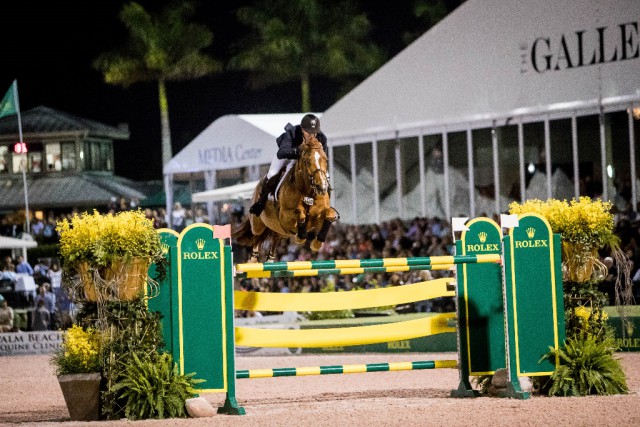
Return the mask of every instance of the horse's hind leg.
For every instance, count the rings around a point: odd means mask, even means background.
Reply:
[[[277,244],[279,239],[275,236],[272,236],[270,240],[270,244],[269,253],[267,257],[267,261],[270,262],[276,261],[277,249]]]

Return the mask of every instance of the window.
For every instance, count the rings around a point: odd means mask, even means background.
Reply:
[[[46,171],[62,171],[61,152],[60,143],[52,143],[46,145]]]
[[[9,171],[10,159],[9,147],[5,146],[0,146],[0,173],[8,173]]]
[[[60,144],[61,152],[61,166],[63,171],[72,170],[76,170],[77,164],[77,159],[74,142],[64,142]]]
[[[28,152],[28,171],[34,173],[39,173],[43,171],[42,162],[42,151],[35,152]]]
[[[112,161],[111,146],[109,143],[102,141],[84,141],[84,166],[86,170],[104,171],[108,171],[112,170]]]
[[[26,171],[29,172],[38,173],[42,172],[42,156],[43,144],[40,142],[25,142],[28,151],[26,155],[22,154],[14,154],[16,147],[19,143],[17,143],[9,147],[12,153],[11,159],[12,171],[14,173],[22,173],[21,167],[24,161],[27,167]]]
[[[77,161],[76,159],[75,142],[69,141],[68,142],[52,143],[47,144],[45,149],[46,161],[46,170],[51,172],[58,171],[72,171],[76,169]]]

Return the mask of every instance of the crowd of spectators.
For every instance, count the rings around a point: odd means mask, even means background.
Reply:
[[[20,255],[15,260],[10,256],[4,257],[1,262],[0,283],[0,288],[3,292],[0,296],[0,332],[37,331],[63,329],[71,326],[76,310],[75,305],[66,292],[62,285],[62,271],[58,259],[40,259],[33,266]],[[16,321],[17,309],[27,315]]]
[[[199,207],[192,209],[183,207],[178,201],[174,206],[171,218],[167,216],[166,209],[162,208],[153,209],[149,208],[142,209],[136,205],[122,204],[110,205],[108,209],[104,210],[104,213],[116,213],[126,210],[141,209],[145,216],[152,221],[155,228],[171,228],[180,231],[189,225],[195,223],[211,223],[203,208]],[[38,243],[45,244],[58,243],[58,237],[56,230],[56,224],[63,219],[70,219],[81,211],[75,209],[69,212],[57,214],[50,211],[46,216],[39,214],[30,220],[30,234]],[[0,236],[20,238],[24,230],[24,213],[0,216]],[[231,214],[227,210],[220,210],[221,223],[229,223]]]
[[[307,261],[314,260],[416,257],[454,255],[455,247],[451,230],[447,221],[437,218],[416,218],[408,221],[398,219],[367,225],[334,224],[331,228],[325,243],[316,255],[312,255],[309,249],[289,243],[285,240],[281,241],[276,250],[276,261]],[[402,285],[452,275],[452,271],[413,271],[402,273],[368,273],[351,276],[316,276],[300,278],[258,279],[245,279],[239,284],[242,290],[269,292],[319,292],[325,289],[349,290]],[[640,215],[629,208],[624,211],[615,213],[615,232],[620,238],[620,246],[630,260],[634,297],[640,300]],[[610,272],[600,286],[600,290],[608,296],[610,306],[615,304],[614,288],[617,274],[617,268],[608,249],[599,251],[600,260],[608,266]],[[416,311],[449,311],[453,309],[453,298],[441,298],[435,300],[416,303],[412,309]],[[236,254],[241,259],[246,259],[247,251]]]
[[[454,246],[451,231],[447,222],[437,218],[416,218],[412,221],[403,221],[399,219],[384,222],[379,225],[354,225],[337,223],[332,226],[325,242],[317,254],[313,254],[308,248],[282,240],[276,250],[276,259],[280,261],[295,261],[411,257],[454,255]],[[267,292],[320,292],[324,290],[338,290],[344,291],[403,285],[436,278],[453,276],[453,272],[448,270],[439,271],[412,271],[400,273],[365,273],[357,275],[338,275],[269,279],[245,279],[238,284],[242,290]],[[419,302],[410,307],[402,307],[408,311],[445,312],[454,310],[453,298],[440,298],[432,300]],[[237,253],[238,257],[246,257],[245,253]]]
[[[314,254],[306,247],[281,240],[276,249],[276,260],[287,261],[419,257],[454,255],[455,248],[449,223],[439,218],[415,218],[411,220],[394,219],[377,224],[358,225],[337,223],[332,225],[325,242],[318,253]],[[319,292],[327,290],[350,290],[402,285],[436,278],[453,276],[453,270],[436,271],[413,271],[401,273],[367,273],[356,275],[339,275],[268,279],[244,279],[238,283],[238,289],[267,292]],[[32,302],[31,328],[54,328],[70,324],[74,312],[73,302],[61,292],[61,275],[59,262],[39,262],[33,267],[20,258],[3,261],[0,278],[18,274],[27,274],[35,277],[38,287]],[[621,247],[630,260],[635,299],[640,297],[640,215],[629,206],[623,211],[615,211],[615,232],[620,238]],[[210,223],[201,207],[187,208],[175,203],[171,218],[167,217],[165,209],[143,209],[144,214],[159,228],[169,227],[180,231],[194,222]],[[41,242],[57,242],[58,237],[55,231],[55,223],[64,218],[71,218],[75,211],[61,215],[50,214],[44,219],[36,219],[31,225],[32,237]],[[600,290],[609,296],[610,304],[615,304],[613,291],[617,268],[607,250],[599,253],[602,261],[609,267],[609,274],[600,286]],[[453,311],[453,298],[440,298],[435,300],[418,302],[408,309],[414,311]],[[236,223],[245,217],[241,206],[230,205],[229,209],[220,210],[224,218],[220,223]],[[0,231],[2,235],[17,236],[20,229],[19,222],[5,216],[0,220]],[[108,212],[115,213],[122,210],[137,209],[137,205],[122,201],[109,207]],[[234,246],[234,251],[237,261],[248,259],[248,250]]]

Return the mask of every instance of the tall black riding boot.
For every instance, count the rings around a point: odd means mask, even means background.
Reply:
[[[258,199],[250,208],[249,212],[254,215],[259,216],[262,212],[264,210],[268,195],[274,191],[277,185],[278,181],[278,175],[273,176],[275,177],[269,178],[265,177],[263,183],[260,194]]]

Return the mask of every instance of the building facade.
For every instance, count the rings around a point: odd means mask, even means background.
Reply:
[[[42,106],[21,113],[24,147],[20,142],[17,115],[0,118],[0,213],[8,213],[25,209],[27,203],[33,211],[55,210],[88,209],[105,207],[115,199],[122,197],[143,199],[145,195],[132,186],[132,182],[114,174],[114,141],[125,141],[130,137],[126,127],[114,127]],[[23,177],[22,165],[26,166]]]

